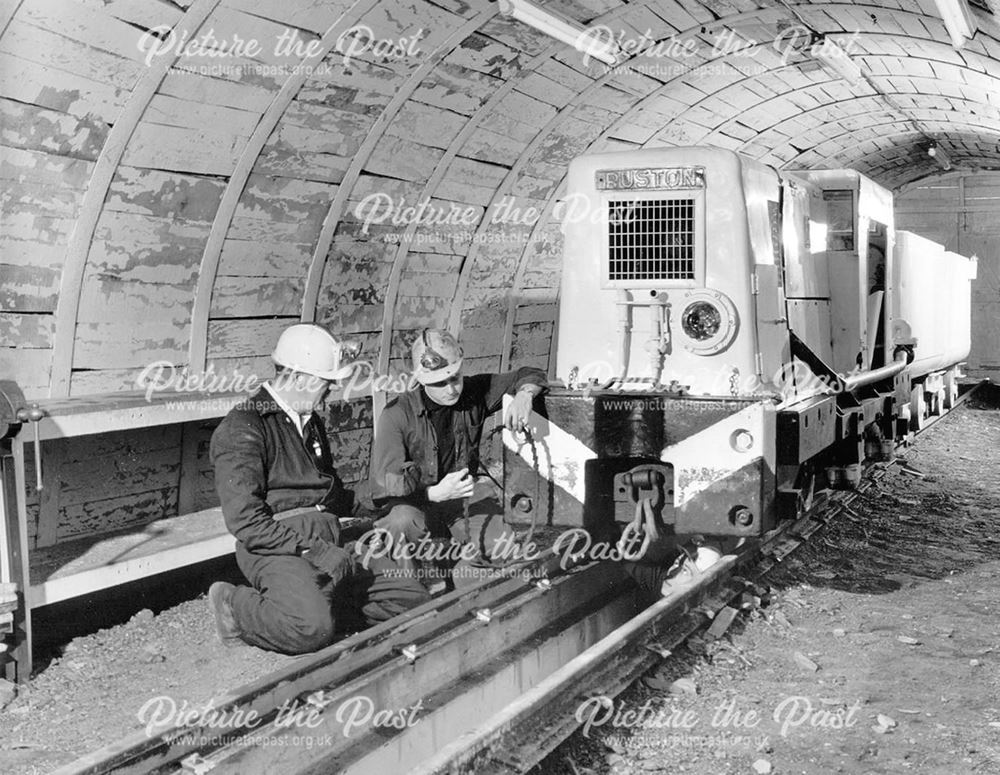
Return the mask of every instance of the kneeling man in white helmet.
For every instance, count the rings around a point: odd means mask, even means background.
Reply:
[[[392,398],[378,419],[371,468],[372,495],[376,504],[393,506],[391,512],[379,526],[393,531],[395,539],[415,544],[430,536],[450,537],[482,547],[486,545],[485,530],[502,531],[504,526],[487,514],[463,521],[463,503],[473,495],[475,476],[480,473],[479,447],[486,418],[501,409],[505,393],[514,396],[504,420],[507,429],[519,431],[527,427],[534,399],[545,391],[547,383],[544,371],[528,367],[500,374],[481,374],[465,377],[462,373],[463,351],[455,337],[444,329],[423,329],[414,340],[411,350],[413,374],[420,387]]]
[[[429,600],[428,592],[409,573],[399,573],[399,564],[385,557],[363,564],[344,545],[371,525],[371,513],[343,483],[335,471],[325,427],[317,412],[332,388],[351,376],[359,347],[339,339],[317,324],[295,324],[282,333],[272,355],[278,373],[253,396],[232,409],[212,435],[211,452],[216,484],[228,530],[237,538],[236,559],[250,586],[237,586],[220,581],[210,587],[209,598],[220,638],[229,646],[241,641],[261,648],[291,654],[312,652],[333,642],[336,632],[378,622]],[[341,529],[341,520],[356,519],[351,531]]]

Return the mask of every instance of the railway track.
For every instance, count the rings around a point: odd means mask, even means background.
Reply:
[[[674,583],[671,593],[642,609],[636,591],[618,563],[582,560],[550,552],[464,589],[448,593],[392,621],[364,631],[201,707],[176,709],[161,726],[156,720],[167,715],[150,709],[147,728],[58,770],[57,775],[88,775],[100,773],[304,773],[451,772],[502,773],[525,772],[556,748],[582,721],[576,714],[582,700],[596,695],[615,696],[662,659],[664,654],[718,617],[721,623],[731,619],[767,572],[881,479],[893,463],[872,464],[858,490],[823,492],[805,515],[762,540],[748,542],[697,576]]]

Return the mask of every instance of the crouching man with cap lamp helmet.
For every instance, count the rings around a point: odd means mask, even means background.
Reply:
[[[232,409],[213,434],[210,453],[226,526],[236,538],[236,560],[250,586],[235,586],[221,581],[213,585],[208,593],[220,638],[229,645],[242,641],[261,648],[292,654],[316,651],[333,641],[336,630],[385,620],[430,598],[411,573],[398,573],[399,563],[389,558],[372,559],[366,568],[350,550],[349,541],[372,525],[373,509],[362,504],[364,494],[347,489],[335,471],[325,427],[317,412],[334,386],[351,376],[360,347],[340,339],[316,324],[296,324],[283,331],[272,354],[278,373],[253,396]],[[349,530],[341,528],[341,521],[351,518],[354,524]]]
[[[463,523],[463,501],[473,495],[475,477],[480,471],[479,447],[486,418],[502,409],[504,394],[515,396],[503,420],[507,428],[520,431],[527,426],[534,400],[547,388],[545,373],[529,366],[501,374],[462,375],[463,351],[455,337],[444,329],[421,330],[411,347],[413,374],[420,387],[391,399],[378,419],[371,470],[372,495],[376,503],[393,506],[387,518],[396,539],[417,544],[430,535],[447,536],[484,545],[482,531],[504,529],[483,513]],[[464,534],[467,523],[472,535]]]

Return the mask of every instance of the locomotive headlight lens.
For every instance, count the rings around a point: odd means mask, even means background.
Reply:
[[[717,335],[722,326],[722,315],[718,308],[707,301],[697,301],[687,306],[683,312],[681,321],[683,330],[691,339],[699,342],[707,340]]]
[[[722,292],[707,288],[688,290],[683,296],[683,305],[678,305],[677,309],[682,310],[673,321],[682,332],[681,338],[684,349],[699,356],[712,356],[725,350],[732,344],[739,330],[739,314],[733,302]]]

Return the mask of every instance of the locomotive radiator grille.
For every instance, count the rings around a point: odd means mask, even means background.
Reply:
[[[691,280],[695,278],[695,199],[672,198],[663,200],[615,200],[608,202],[609,232],[608,281]]]

